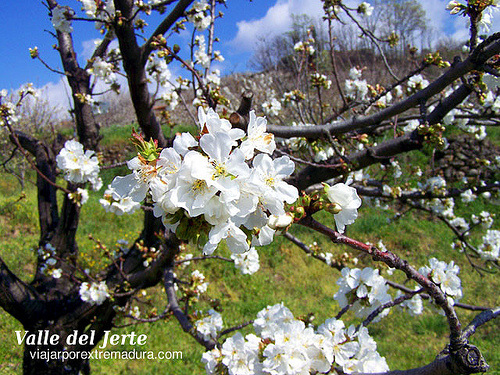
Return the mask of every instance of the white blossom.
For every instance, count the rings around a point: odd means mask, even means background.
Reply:
[[[206,52],[207,48],[205,40],[205,37],[202,35],[198,35],[195,39],[195,43],[196,43],[198,47],[196,51],[194,53],[195,62],[199,64],[204,68],[209,68],[211,62],[210,57]]]
[[[468,231],[469,229],[469,225],[465,219],[461,217],[456,217],[450,221],[451,226],[452,225],[462,232]]]
[[[274,97],[270,99],[270,100],[263,103],[262,106],[264,113],[270,116],[278,116],[278,115],[282,108],[281,102],[276,99]]]
[[[90,304],[95,305],[101,305],[106,299],[110,297],[109,291],[105,282],[103,281],[98,283],[94,282],[90,284],[84,281],[80,286],[79,293],[82,300]]]
[[[276,144],[274,139],[274,135],[270,133],[266,133],[266,126],[267,122],[265,118],[260,117],[256,117],[255,112],[251,110],[249,117],[249,121],[247,130],[248,134],[247,138],[241,143],[241,149],[247,160],[252,158],[254,155],[254,150],[270,154],[272,154],[276,148]]]
[[[485,260],[498,260],[500,257],[500,231],[496,230],[488,230],[483,237],[483,243],[479,246],[478,251],[481,258]]]
[[[94,74],[97,77],[101,78],[105,83],[110,84],[116,82],[117,77],[114,71],[114,65],[103,60],[99,57],[96,57],[92,63],[92,66],[86,71],[90,74]]]
[[[211,22],[211,18],[209,14],[206,14],[206,11],[210,8],[206,0],[200,0],[194,2],[192,7],[188,13],[187,17],[189,21],[193,23],[195,27],[198,31],[202,31],[208,28]]]
[[[140,135],[134,135],[139,152],[138,156],[127,162],[132,174],[116,177],[106,191],[101,203],[107,210],[121,214],[135,211],[146,197],[152,197],[154,215],[162,218],[164,225],[185,240],[195,239],[206,255],[213,253],[220,243],[224,241],[233,254],[247,254],[236,261],[244,273],[255,272],[258,268],[258,262],[249,246],[260,246],[271,242],[275,232],[268,224],[270,215],[280,216],[285,214],[285,203],[292,204],[298,197],[298,190],[284,181],[294,171],[295,165],[287,156],[273,159],[269,156],[276,148],[273,134],[266,133],[266,120],[251,112],[247,133],[239,129],[233,129],[229,121],[221,118],[212,110],[205,111],[199,106],[198,118],[201,135],[199,142],[188,133],[177,135],[172,146],[160,151],[154,141],[146,142]],[[291,216],[286,221],[291,224]]]
[[[418,128],[419,124],[419,120],[415,119],[414,120],[410,120],[405,126],[403,126],[402,130],[406,133],[413,131]]]
[[[52,9],[52,16],[51,21],[53,26],[57,31],[65,33],[72,33],[73,29],[71,23],[71,19],[73,15],[73,11],[68,7],[63,7],[58,5]]]
[[[409,80],[408,80],[407,86],[408,84],[408,91],[411,93],[421,90],[428,86],[429,82],[425,79],[423,78],[421,74],[420,74],[412,76]]]
[[[79,183],[91,182],[93,189],[98,190],[102,186],[102,182],[98,175],[100,170],[98,160],[93,151],[88,150],[84,152],[83,145],[75,140],[70,140],[65,142],[64,146],[56,157],[57,167],[64,171],[65,175],[64,177],[68,182]]]
[[[493,223],[493,215],[490,213],[486,211],[482,211],[479,215],[480,216],[477,216],[473,214],[471,217],[472,222],[475,224],[480,224],[486,229],[492,228],[491,227]]]
[[[380,306],[391,301],[391,297],[387,292],[389,287],[386,283],[384,278],[380,276],[378,270],[367,267],[362,270],[357,268],[353,269],[346,267],[341,270],[342,277],[337,280],[337,283],[340,287],[339,291],[334,295],[334,299],[337,300],[341,308],[343,308],[352,302],[352,308],[357,317],[364,318]],[[389,313],[389,309],[384,309],[376,318],[377,321]]]
[[[207,375],[215,375],[216,373],[216,368],[219,363],[219,361],[221,358],[222,354],[219,349],[216,347],[210,351],[203,353],[202,357],[202,361],[205,365],[205,368]]]
[[[406,311],[412,316],[414,316],[419,315],[423,313],[423,301],[420,295],[419,294],[415,294],[412,298],[406,300],[400,304],[399,303],[399,307]],[[402,295],[401,291],[398,291],[396,298]],[[415,287],[415,291],[416,290],[420,289],[417,287]]]
[[[132,213],[140,208],[140,203],[135,201],[129,196],[122,196],[114,189],[109,185],[107,190],[104,193],[103,198],[99,201],[103,208],[108,212],[115,213],[118,217],[126,213]]]
[[[478,197],[471,191],[473,190],[469,189],[461,193],[461,196],[462,202],[467,203],[469,203],[475,200]]]
[[[363,2],[358,6],[357,11],[357,12],[368,17],[372,15],[374,8],[372,5],[366,2]]]
[[[451,2],[450,0],[446,7],[446,10],[450,10],[450,14],[453,15],[459,13],[461,9],[461,5],[458,1],[452,0]]]
[[[205,340],[216,339],[219,332],[222,330],[223,322],[221,314],[212,309],[208,310],[208,316],[195,322],[195,326],[197,331],[202,335]]]
[[[192,285],[194,290],[197,294],[201,294],[205,293],[208,287],[208,282],[205,282],[205,277],[203,273],[202,273],[198,270],[194,270],[191,274]]]
[[[235,268],[239,269],[242,274],[252,274],[258,271],[260,267],[259,261],[259,257],[258,253],[254,247],[251,247],[248,251],[240,254],[234,253],[231,255],[231,259],[233,259],[235,264]]]
[[[345,231],[345,226],[354,223],[358,215],[357,210],[361,205],[361,201],[355,189],[343,183],[339,183],[331,187],[325,183],[325,191],[330,202],[334,204],[340,211],[334,215],[334,217],[337,229],[341,234]]]
[[[333,366],[340,366],[347,372],[358,369],[364,372],[385,371],[389,370],[384,358],[378,355],[376,342],[369,336],[367,328],[363,327],[357,330],[353,325],[346,329],[344,324],[341,320],[331,319],[326,320],[316,331],[311,327],[307,327],[302,321],[295,319],[290,311],[282,304],[269,306],[258,313],[254,325],[256,335],[250,334],[244,337],[238,332],[223,343],[220,352],[213,350],[204,354],[202,360],[205,364],[207,374],[214,374],[216,366],[221,363],[226,367],[229,374],[242,375],[258,375],[262,374],[279,375],[295,374],[328,373]]]
[[[457,301],[461,298],[463,294],[462,292],[461,281],[458,276],[459,268],[452,260],[448,265],[445,261],[440,261],[435,258],[431,258],[429,261],[429,266],[425,266],[419,269],[420,273],[429,278],[440,287],[447,297],[450,297],[450,302]]]
[[[366,100],[369,91],[367,81],[365,80],[356,79],[354,80],[349,79],[345,81],[345,89],[346,95],[349,99],[358,101],[362,101]]]

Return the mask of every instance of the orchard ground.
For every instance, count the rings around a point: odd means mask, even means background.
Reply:
[[[224,329],[255,318],[257,312],[268,305],[284,302],[299,319],[313,313],[313,323],[319,325],[327,318],[335,316],[340,309],[332,297],[338,288],[336,282],[340,272],[305,254],[300,249],[281,236],[274,243],[259,249],[261,269],[254,275],[241,275],[232,264],[215,260],[197,264],[191,263],[185,270],[186,275],[196,268],[204,273],[210,283],[205,298],[194,308],[206,311],[216,299],[221,301]],[[355,224],[348,227],[348,236],[376,244],[381,238],[387,247],[418,268],[425,265],[432,256],[449,263],[452,259],[459,265],[464,296],[460,302],[491,307],[500,305],[500,279],[497,273],[480,275],[472,269],[465,255],[452,249],[453,234],[442,222],[425,214],[411,212],[396,220],[392,210],[384,211],[364,203]],[[448,328],[445,317],[432,311],[429,303],[424,302],[425,310],[423,315],[412,317],[396,308],[390,312],[390,316],[370,325],[368,330],[377,342],[380,354],[385,356],[391,369],[406,369],[430,363],[448,341]],[[32,278],[35,267],[35,251],[38,239],[38,221],[34,173],[27,173],[25,189],[21,191],[20,185],[12,175],[2,172],[0,176],[0,254],[12,271],[28,282]],[[148,335],[147,344],[141,349],[155,352],[166,351],[182,351],[182,358],[161,361],[135,360],[91,360],[91,369],[93,374],[169,374],[184,375],[205,373],[201,359],[203,348],[195,343],[191,336],[183,332],[175,319],[170,318],[160,322],[133,325],[112,331],[119,334],[134,333]],[[93,271],[101,269],[109,261],[88,237],[101,240],[111,250],[116,249],[116,241],[121,238],[132,242],[141,230],[142,212],[118,217],[104,211],[99,203],[101,192],[90,192],[90,200],[82,207],[82,217],[77,236],[83,265]],[[24,329],[17,321],[2,310],[0,314],[0,374],[22,374],[23,349],[17,343],[14,331]],[[308,244],[317,243],[319,252],[331,252],[338,259],[346,252],[351,255],[345,265],[362,268],[367,266],[379,268],[383,277],[404,283],[405,277],[398,271],[389,277],[386,267],[344,246],[331,244],[328,240],[301,227],[293,226],[289,231]],[[500,374],[500,322],[495,320],[478,329],[471,342],[480,348],[490,366],[489,374]],[[143,318],[162,312],[167,303],[161,287],[148,289],[139,306]],[[130,134],[130,128],[104,128],[104,149],[124,147]],[[127,173],[126,166],[119,169],[103,171],[104,187],[109,183],[114,175]],[[457,309],[461,321],[466,324],[478,313]],[[480,197],[468,211],[477,214],[487,207]],[[419,151],[406,156],[411,162],[403,165],[419,164]],[[107,350],[130,350],[139,348],[129,345],[119,345]],[[490,206],[486,209],[500,217],[500,206]],[[466,207],[457,198],[457,215]],[[188,247],[184,252],[198,255],[200,251]],[[322,222],[333,222],[333,218],[325,215]],[[131,321],[121,319],[116,323],[123,326]],[[491,132],[492,139],[499,139],[497,132]],[[252,331],[251,326],[244,329],[243,333]],[[228,249],[222,249],[222,254],[229,255]],[[124,161],[128,155],[120,155]],[[354,265],[355,256],[359,262]],[[352,321],[351,316],[344,321]],[[174,131],[186,131],[179,128]]]

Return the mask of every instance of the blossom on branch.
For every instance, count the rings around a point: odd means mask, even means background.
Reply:
[[[64,178],[69,182],[80,183],[90,182],[92,186],[93,190],[99,190],[102,185],[102,181],[98,175],[100,170],[98,160],[93,151],[88,150],[84,152],[84,149],[82,144],[75,140],[70,140],[65,142],[65,144],[56,158],[57,165],[65,174]]]
[[[225,340],[220,350],[216,349],[204,354],[202,359],[208,374],[215,374],[217,366],[224,365],[229,374],[239,375],[246,374],[252,375],[263,374],[281,375],[319,373],[328,373],[333,366],[341,366],[345,372],[383,372],[389,370],[386,361],[377,351],[376,343],[370,336],[366,327],[362,327],[357,330],[353,325],[346,329],[343,321],[332,318],[327,320],[315,330],[312,326],[306,326],[303,321],[295,319],[292,313],[282,303],[274,306],[269,306],[259,312],[254,322],[255,333],[244,336],[239,332]]]
[[[197,331],[202,335],[205,340],[216,339],[218,334],[221,330],[223,325],[222,315],[211,308],[208,312],[208,316],[195,322],[195,326]]]
[[[482,259],[495,261],[500,259],[500,231],[496,230],[488,230],[483,237],[483,242],[478,249],[479,254]]]
[[[57,31],[65,33],[72,33],[73,29],[71,25],[71,19],[73,15],[73,11],[68,7],[63,7],[59,5],[52,9],[52,16],[51,21],[53,26]]]
[[[430,258],[428,267],[427,265],[419,269],[419,272],[430,279],[436,284],[437,284],[446,296],[451,305],[452,305],[461,298],[463,294],[461,285],[461,281],[458,275],[460,268],[452,261],[447,264],[446,262],[437,260],[436,258]]]
[[[334,299],[337,300],[341,308],[343,308],[351,304],[356,316],[364,319],[368,316],[380,306],[392,300],[391,296],[387,292],[389,287],[386,283],[384,278],[380,276],[378,270],[367,267],[362,270],[357,268],[353,269],[346,267],[341,270],[342,277],[337,280],[337,283],[340,287],[339,291],[334,295]],[[378,320],[389,313],[389,309],[384,309],[377,317],[374,321]]]
[[[339,183],[333,186],[325,184],[323,185],[329,201],[334,204],[337,212],[334,216],[337,229],[341,234],[345,231],[345,226],[354,223],[354,222],[358,215],[357,209],[361,206],[361,200],[358,195],[355,188],[349,186],[343,183]]]
[[[110,297],[110,295],[106,284],[104,281],[98,282],[100,283],[93,282],[90,284],[86,282],[82,283],[79,290],[80,298],[84,301],[92,305],[101,305],[106,299]]]

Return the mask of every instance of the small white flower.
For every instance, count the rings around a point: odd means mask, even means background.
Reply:
[[[231,259],[233,259],[235,263],[235,267],[240,270],[242,274],[252,274],[258,271],[260,267],[259,261],[259,257],[258,253],[254,247],[251,247],[249,251],[240,254],[234,253],[231,255]]]
[[[358,13],[364,15],[368,17],[373,13],[374,7],[370,5],[370,4],[366,2],[363,2],[358,6],[357,11]]]
[[[54,28],[58,31],[65,33],[72,33],[73,29],[71,25],[71,19],[73,15],[73,11],[68,7],[63,7],[58,5],[58,6],[52,9],[52,16],[51,21]]]
[[[469,189],[461,193],[461,196],[462,202],[467,203],[469,203],[475,200],[478,197],[471,191],[473,190]]]
[[[340,212],[334,215],[334,217],[337,229],[341,234],[345,231],[345,226],[354,223],[358,215],[357,209],[360,207],[362,202],[355,189],[343,183],[339,183],[331,187],[325,183],[325,191],[330,202],[336,205],[340,210]]]
[[[221,314],[212,309],[208,310],[208,316],[195,322],[195,326],[197,331],[202,335],[205,340],[216,339],[219,332],[222,330],[223,322]]]
[[[84,301],[90,304],[94,304],[101,305],[110,295],[106,284],[103,280],[99,283],[92,282],[90,285],[86,282],[82,283],[79,290],[80,298]]]
[[[272,229],[276,230],[281,228],[285,228],[292,224],[293,220],[292,216],[288,214],[284,214],[282,215],[271,215],[269,218],[268,222],[268,226]]]
[[[413,76],[409,79],[407,84],[408,86],[408,90],[410,93],[421,90],[428,86],[429,82],[425,79],[423,78],[421,74],[420,74]]]
[[[61,277],[62,275],[62,270],[60,269],[56,269],[52,270],[52,277],[57,279]]]
[[[482,259],[487,260],[492,260],[494,261],[500,259],[500,231],[496,230],[488,230],[483,238],[483,242],[478,249],[478,251]]]

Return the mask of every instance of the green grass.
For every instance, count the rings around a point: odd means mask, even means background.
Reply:
[[[338,306],[332,297],[337,289],[336,282],[339,272],[306,255],[299,249],[279,236],[273,244],[260,249],[261,269],[255,275],[243,276],[230,264],[211,260],[201,264],[192,264],[177,274],[181,278],[197,268],[205,274],[210,283],[206,297],[190,310],[206,310],[219,299],[226,328],[254,318],[257,312],[268,305],[284,302],[298,318],[314,313],[314,323],[319,324],[339,311]],[[481,276],[470,267],[465,256],[451,249],[452,233],[440,222],[427,216],[411,212],[397,220],[392,220],[393,213],[363,205],[356,223],[348,227],[348,236],[375,243],[381,238],[389,249],[407,260],[417,268],[425,265],[432,256],[448,262],[454,260],[460,267],[464,296],[461,302],[489,306],[500,306],[498,291],[500,286],[499,274],[485,274]],[[432,361],[447,342],[448,331],[445,318],[433,312],[426,303],[426,313],[415,318],[396,309],[380,322],[369,326],[370,332],[377,342],[380,353],[386,357],[391,369],[404,369],[422,365]],[[26,197],[16,202],[21,195],[14,177],[2,174],[0,180],[0,255],[10,268],[24,280],[29,282],[34,270],[34,252],[38,239],[35,187],[28,183],[25,190]],[[182,351],[182,360],[151,361],[143,360],[92,360],[93,373],[132,374],[168,374],[183,375],[205,373],[200,360],[203,350],[189,335],[183,332],[175,320],[170,319],[152,324],[142,324],[114,330],[114,333],[145,333],[149,337],[143,350],[160,351]],[[101,193],[91,193],[90,201],[82,208],[81,222],[77,237],[81,253],[81,264],[93,270],[99,270],[107,261],[89,238],[90,234],[112,248],[120,237],[132,241],[141,230],[142,213],[117,217],[103,211],[98,202]],[[13,331],[22,328],[18,322],[1,309],[0,317],[0,374],[21,374],[22,350],[16,343]],[[340,258],[345,251],[351,255],[346,264],[353,266],[357,257],[357,267],[371,266],[380,268],[382,275],[387,276],[387,267],[374,263],[371,259],[344,246],[334,245],[306,228],[294,227],[290,230],[307,244],[317,241],[320,251],[328,251]],[[480,328],[471,341],[480,348],[491,368],[489,374],[500,374],[499,325],[497,321]],[[149,289],[139,305],[144,316],[154,310],[161,311],[167,304],[163,290],[159,286]],[[459,317],[465,325],[476,313],[458,310]],[[480,198],[474,203],[473,212],[477,214],[487,206]],[[391,279],[404,283],[404,276],[396,271]],[[331,216],[319,215],[319,219],[326,223],[333,221]],[[488,210],[500,216],[500,208],[488,206]],[[129,345],[117,346],[118,350],[135,349]],[[109,173],[104,176],[106,185],[113,177]],[[345,322],[350,323],[353,315],[347,314]],[[457,203],[457,213],[466,208]],[[220,249],[220,253],[227,255],[227,249]],[[242,331],[251,333],[251,326]],[[187,249],[194,254],[198,250]],[[120,173],[127,173],[125,167]]]

